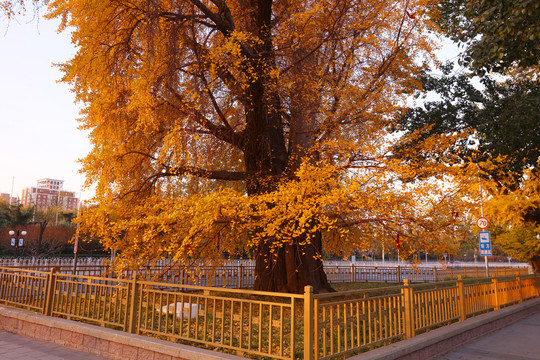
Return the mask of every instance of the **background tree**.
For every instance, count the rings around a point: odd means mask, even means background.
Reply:
[[[441,67],[442,75],[431,72],[423,73],[421,80],[423,87],[416,94],[417,98],[424,98],[429,94],[436,94],[435,100],[423,101],[422,105],[408,110],[402,118],[396,130],[406,133],[414,133],[418,136],[404,139],[395,149],[398,154],[409,147],[417,146],[431,137],[457,132],[463,135],[458,141],[445,150],[450,151],[456,155],[456,162],[461,163],[473,160],[477,163],[491,161],[492,165],[483,167],[482,171],[486,173],[495,181],[511,190],[517,189],[526,169],[537,169],[540,155],[540,116],[537,110],[540,105],[540,85],[539,80],[516,77],[500,83],[489,77],[480,78],[482,88],[474,84],[475,79],[465,72],[457,72],[453,64],[447,63]]]
[[[2,199],[0,199],[0,227],[6,226],[10,224],[11,216],[11,211],[9,202]]]
[[[535,272],[540,272],[540,181],[539,174],[537,168],[532,168],[525,171],[523,178],[518,188],[513,191],[504,191],[504,189],[497,188],[489,202],[486,203],[486,211],[489,211],[501,231],[496,237],[494,243],[500,246],[511,256],[519,260],[530,262]]]
[[[28,240],[26,243],[26,251],[32,256],[43,256],[57,253],[70,240],[74,233],[72,221],[76,215],[73,211],[64,211],[60,210],[56,207],[51,207],[34,211],[32,215],[32,223],[39,231],[29,232]],[[46,229],[52,229],[49,231]]]
[[[31,220],[32,216],[32,211],[33,211],[32,207],[24,206],[18,202],[17,204],[11,205],[9,213],[9,225],[13,227],[24,226],[29,224]]]
[[[10,205],[7,201],[0,200],[0,236],[1,242],[8,251],[11,251],[10,239],[13,237],[8,234],[10,230],[18,230],[16,229],[26,230],[31,221],[33,208],[29,207],[24,207],[19,203]]]
[[[473,178],[475,170],[486,197],[485,212],[493,225],[497,225],[500,235],[494,238],[494,243],[499,245],[512,256],[520,260],[530,261],[536,269],[540,268],[538,248],[539,241],[533,232],[540,233],[539,190],[534,184],[539,183],[540,135],[540,116],[537,110],[540,105],[539,79],[515,78],[501,83],[487,77],[481,78],[484,88],[480,90],[474,86],[471,77],[464,74],[452,74],[452,65],[442,66],[443,75],[428,74],[423,79],[425,92],[417,94],[422,96],[432,91],[439,96],[438,100],[424,102],[422,106],[410,109],[402,119],[402,124],[396,128],[404,134],[414,134],[414,136],[404,136],[395,150],[396,155],[409,161],[421,164],[425,160],[421,153],[411,154],[409,149],[421,147],[424,143],[449,133],[462,133],[460,140],[440,150],[454,154],[455,164],[474,164],[474,168],[467,173]],[[478,209],[475,216],[480,216]]]
[[[540,116],[537,110],[540,105],[539,48],[540,29],[537,21],[540,9],[535,1],[515,2],[474,0],[442,1],[438,6],[440,13],[438,20],[447,35],[466,46],[460,61],[470,68],[457,73],[451,64],[442,65],[441,72],[427,72],[422,75],[423,91],[416,94],[420,97],[435,96],[436,100],[426,102],[420,106],[409,109],[395,129],[406,135],[395,149],[397,155],[409,161],[421,163],[423,156],[399,154],[405,149],[416,147],[431,139],[449,134],[462,133],[461,139],[441,149],[440,153],[449,152],[455,155],[455,163],[460,164],[474,163],[483,188],[487,190],[486,213],[501,232],[495,240],[514,257],[532,262],[536,269],[540,268],[538,246],[540,242],[532,232],[539,232],[540,219],[537,182],[540,157]],[[485,74],[489,71],[500,71],[500,74]]]
[[[437,4],[437,9],[439,13],[438,22],[447,35],[455,41],[464,45],[466,49],[462,59],[464,64],[478,70],[482,73],[491,71],[502,72],[514,65],[524,68],[538,65],[540,57],[540,27],[538,19],[540,18],[540,8],[536,0],[508,1],[474,0],[444,0]]]
[[[20,251],[28,254],[32,256],[44,256],[58,253],[69,241],[74,234],[74,228],[72,222],[76,215],[74,211],[58,211],[58,224],[56,223],[57,215],[57,208],[53,207],[37,211],[34,207],[24,206],[20,204],[10,205],[4,201],[0,201],[0,242],[6,249],[11,250],[10,241],[9,230],[19,229],[27,231],[27,235],[24,238],[24,246]]]
[[[45,231],[41,232],[42,230],[41,225],[32,225],[28,227],[28,233],[24,249],[26,254],[33,257],[43,257],[58,254],[67,248],[70,248],[69,243],[75,233],[75,229],[73,226],[61,225],[58,226],[52,225],[46,227]]]
[[[14,228],[27,225],[31,222],[33,211],[33,207],[24,206],[19,203],[15,204],[9,204],[9,202],[0,199],[0,226],[10,227]]]

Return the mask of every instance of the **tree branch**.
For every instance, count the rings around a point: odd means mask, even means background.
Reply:
[[[188,175],[192,175],[207,179],[219,180],[240,181],[245,180],[249,177],[249,173],[244,171],[237,171],[215,170],[209,170],[193,166],[186,166],[182,167],[167,167],[165,171],[155,175],[155,176],[159,178],[166,177]]]
[[[204,116],[199,110],[193,109],[191,113],[193,120],[199,125],[209,131],[209,133],[213,135],[220,140],[221,140],[241,149],[244,139],[243,135],[234,131],[230,126],[220,126],[215,124]],[[167,87],[172,94],[180,103],[184,103],[183,99],[172,87],[168,86]],[[184,111],[169,101],[165,100],[171,106],[182,112]]]
[[[225,36],[229,36],[231,32],[235,30],[235,28],[230,11],[224,2],[220,1],[213,1],[217,5],[220,12],[217,14],[213,12],[205,5],[201,1],[197,0],[191,0],[191,3],[199,9],[206,16],[215,23],[220,32],[222,32]]]

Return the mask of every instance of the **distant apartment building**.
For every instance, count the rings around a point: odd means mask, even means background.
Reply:
[[[17,197],[11,197],[10,194],[6,193],[0,193],[0,199],[1,199],[12,204],[18,203],[16,202],[18,201]]]
[[[65,191],[63,189],[63,180],[45,178],[37,180],[37,187],[31,187],[23,189],[21,203],[24,205],[34,206],[39,210],[43,210],[52,207],[58,206],[62,209],[68,211],[77,209],[79,199],[75,197],[75,192]]]

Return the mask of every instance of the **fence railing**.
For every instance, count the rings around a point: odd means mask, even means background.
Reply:
[[[69,256],[55,257],[34,257],[24,256],[20,257],[2,256],[0,259],[0,267],[10,267],[33,266],[45,265],[46,266],[73,266],[74,258]],[[351,265],[369,267],[395,267],[399,266],[406,267],[412,265],[406,260],[395,261],[395,259],[383,261],[379,260],[331,260],[325,259],[323,263],[325,267],[342,266],[349,266]],[[429,261],[422,261],[415,264],[418,267],[431,268],[435,267],[441,269],[445,267],[460,267],[473,268],[477,267],[484,268],[483,261],[479,262],[473,261],[463,261],[447,262],[430,259]],[[77,264],[82,265],[104,265],[111,262],[111,256],[85,256],[78,257]],[[489,268],[502,267],[526,267],[529,265],[524,262],[515,262],[489,261]],[[224,261],[223,265],[237,266],[241,264],[246,265],[255,265],[255,261],[251,259],[233,259]],[[156,262],[158,266],[170,264],[170,260],[164,259]],[[203,263],[199,263],[198,265],[203,265]]]
[[[83,321],[128,332],[180,341],[233,353],[275,359],[325,359],[337,356],[348,356],[374,346],[412,337],[424,331],[488,311],[493,311],[540,295],[540,277],[536,275],[519,275],[487,279],[463,279],[460,275],[457,281],[448,281],[431,284],[414,284],[408,279],[403,279],[403,285],[368,290],[323,294],[313,294],[311,286],[306,287],[304,294],[269,293],[234,289],[216,288],[133,279],[122,279],[57,273],[54,268],[47,272],[10,268],[0,268],[0,304],[27,309],[47,315]]]
[[[215,267],[207,266],[200,266],[195,271],[176,264],[143,267],[116,273],[110,266],[101,264],[96,265],[90,264],[79,265],[75,268],[71,265],[54,265],[56,272],[83,276],[132,278],[137,275],[143,280],[149,280],[168,283],[214,287],[235,288],[239,289],[253,287],[255,280],[255,265],[240,263]],[[458,276],[478,278],[482,277],[503,276],[508,276],[517,274],[524,275],[529,274],[529,268],[525,266],[517,267],[502,266],[490,268],[488,274],[485,268],[477,267],[449,267],[445,268],[429,267],[397,266],[360,266],[353,263],[349,265],[325,265],[324,270],[330,283],[357,282],[375,282],[402,283],[403,279],[408,279],[412,282],[427,282],[454,279]],[[52,267],[41,263],[37,265],[19,265],[14,267],[47,272]]]
[[[21,269],[12,269],[4,268],[0,270],[0,301],[5,305],[21,307],[30,310],[42,313],[45,308],[48,287],[50,283],[47,273]]]
[[[296,339],[303,320],[299,316],[303,298],[301,295],[232,290],[218,290],[191,286],[187,288],[177,285],[141,281],[136,283],[137,294],[134,307],[137,320],[132,326],[131,331],[138,334],[160,336],[228,349],[241,354],[245,353],[279,359],[289,359],[298,358],[297,344],[301,344],[301,339]]]
[[[487,311],[492,311],[540,296],[540,276],[532,275],[483,279],[464,280],[459,274],[457,281],[440,282],[435,284],[413,284],[406,278],[402,286],[375,289],[367,291],[312,295],[304,300],[313,307],[313,316],[305,318],[305,327],[313,337],[303,340],[309,344],[304,353],[304,359],[327,359],[339,356],[345,357],[379,344],[386,344],[396,340],[411,338],[424,331],[465,319]]]

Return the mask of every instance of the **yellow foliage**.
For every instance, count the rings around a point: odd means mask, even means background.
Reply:
[[[309,241],[309,235],[319,231],[323,233],[325,253],[344,256],[356,250],[367,250],[376,242],[392,249],[397,232],[405,243],[400,252],[405,259],[419,251],[441,254],[455,250],[452,217],[443,209],[460,208],[466,205],[460,197],[464,194],[458,186],[448,186],[438,191],[429,182],[397,188],[393,176],[382,170],[362,175],[341,170],[335,166],[303,163],[297,172],[294,180],[282,180],[275,191],[257,195],[246,196],[244,192],[226,186],[165,199],[162,194],[142,198],[129,196],[119,199],[102,200],[99,206],[89,208],[82,214],[82,225],[88,232],[101,235],[105,246],[121,251],[121,257],[143,263],[160,258],[168,258],[186,263],[190,259],[218,259],[225,250],[232,255],[252,252],[261,239],[273,239],[273,251],[303,235],[308,234],[304,241]]]
[[[404,240],[403,255],[425,250],[440,253],[451,246],[452,211],[468,207],[469,178],[457,176],[458,170],[433,159],[433,148],[456,141],[454,136],[429,139],[425,147],[409,150],[425,152],[426,163],[416,164],[395,160],[389,150],[392,143],[388,128],[415,87],[420,59],[430,59],[436,45],[426,33],[437,28],[426,14],[430,0],[389,0],[347,1],[339,0],[246,2],[239,0],[218,1],[164,0],[150,1],[56,0],[51,3],[49,16],[63,18],[63,27],[70,27],[79,52],[62,67],[65,82],[71,83],[79,101],[85,105],[80,121],[82,128],[91,130],[92,152],[81,161],[88,185],[96,185],[96,206],[86,209],[80,220],[83,227],[110,248],[119,250],[123,259],[141,263],[167,257],[184,262],[194,259],[218,259],[224,251],[231,254],[253,251],[261,241],[271,239],[271,253],[288,244],[309,245],[314,235],[322,233],[325,253],[346,256],[352,251],[370,248],[375,244],[391,249],[398,232]]]
[[[494,243],[503,248],[508,255],[523,261],[530,261],[534,257],[538,258],[540,254],[540,241],[538,237],[540,230],[538,215],[540,211],[540,181],[536,169],[526,169],[517,189],[509,189],[500,181],[492,180],[486,183],[488,194],[485,204],[485,213],[491,223],[490,227],[496,231]],[[504,158],[496,158],[491,163],[483,164],[486,168],[504,161]]]

